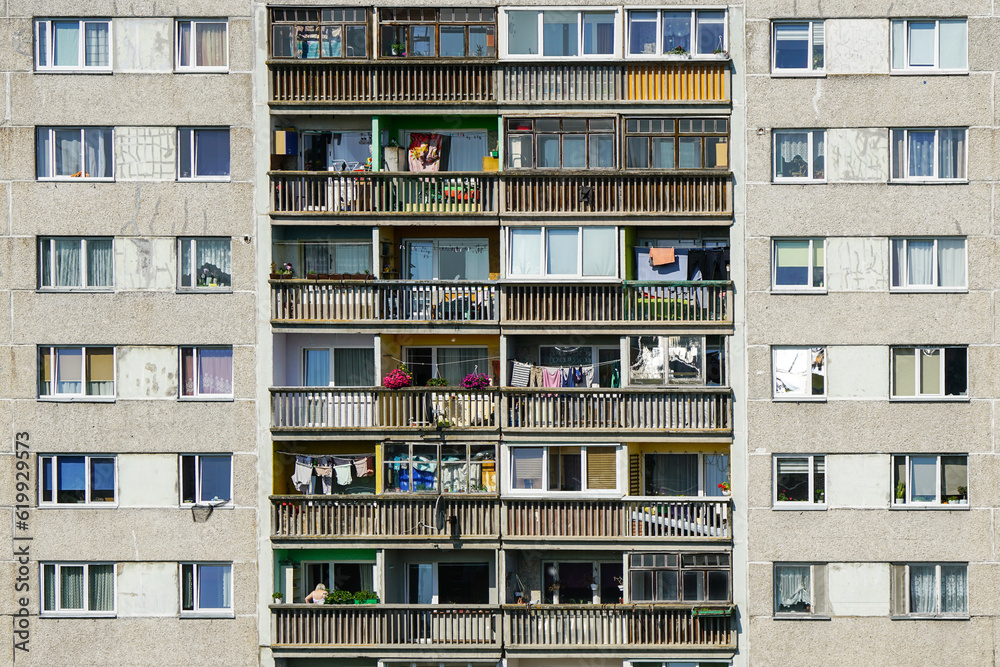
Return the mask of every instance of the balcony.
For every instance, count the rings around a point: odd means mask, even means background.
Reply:
[[[606,657],[613,653],[629,654],[672,647],[693,647],[713,649],[736,650],[736,635],[727,605],[711,610],[719,615],[703,615],[690,607],[644,604],[639,605],[557,605],[549,606],[507,605],[503,607],[505,617],[504,646],[508,652],[520,653],[543,650],[576,651],[599,651]]]
[[[495,606],[475,605],[448,606],[444,605],[399,605],[395,604],[343,605],[292,604],[288,605],[272,605],[272,641],[276,648],[308,647],[312,648],[343,649],[355,657],[362,655],[380,658],[398,652],[409,658],[419,652],[431,650],[478,651],[500,650],[500,612]]]
[[[272,404],[272,428],[276,430],[321,430],[359,431],[368,430],[381,435],[386,429],[406,431],[434,430],[439,423],[446,421],[451,429],[474,431],[496,431],[496,420],[498,393],[496,389],[470,390],[451,388],[444,390],[424,387],[392,390],[379,387],[373,388],[349,389],[298,387],[271,388]]]
[[[497,286],[493,283],[465,281],[400,281],[278,280],[271,282],[271,321],[277,323],[306,323],[313,322],[354,324],[395,322],[406,323],[439,323],[465,326],[478,324],[497,325],[499,321]]]
[[[359,541],[376,539],[380,542],[418,542],[460,540],[497,540],[499,535],[499,502],[495,496],[464,496],[452,494],[441,496],[422,497],[413,495],[351,496],[308,496],[296,495],[271,497],[271,515],[272,539],[335,538]]]
[[[732,539],[732,529],[729,498],[720,497],[681,497],[675,498],[653,497],[610,499],[563,500],[559,499],[520,499],[511,497],[504,500],[503,538],[507,540],[538,541],[572,540],[629,541],[644,543],[663,540],[711,540],[728,541]]]
[[[656,432],[673,431],[730,433],[732,428],[732,398],[730,388],[715,387],[679,389],[673,388],[506,388],[502,389],[506,406],[501,427],[506,431],[634,432]]]

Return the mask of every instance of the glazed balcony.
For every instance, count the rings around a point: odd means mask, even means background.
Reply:
[[[524,499],[509,497],[503,501],[503,539],[513,541],[550,542],[564,540],[624,541],[644,543],[666,540],[728,541],[732,539],[731,504],[728,497],[630,497],[623,499]]]
[[[731,605],[698,608],[644,604],[640,606],[623,605],[504,605],[504,647],[510,653],[525,653],[542,649],[574,652],[599,650],[602,656],[660,650],[672,647],[736,650],[736,634],[731,617]]]
[[[512,432],[535,431],[553,431],[601,433],[683,432],[728,435],[732,428],[732,390],[723,387],[659,388],[516,388],[506,387],[502,389],[506,408],[503,415],[502,430]]]
[[[295,495],[271,497],[272,540],[331,539],[360,541],[375,540],[381,543],[462,540],[497,540],[500,534],[499,500],[494,496],[448,494],[440,496],[400,495],[372,496],[309,496]]]
[[[362,655],[380,658],[401,652],[410,659],[416,652],[446,650],[487,651],[500,648],[500,611],[496,606],[476,605],[405,605],[380,603],[356,605],[320,605],[306,604],[272,605],[272,642],[275,648],[307,648],[343,649],[353,657]]]

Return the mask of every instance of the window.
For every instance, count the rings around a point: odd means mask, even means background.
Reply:
[[[433,378],[445,378],[450,386],[459,386],[466,375],[476,372],[489,375],[491,366],[488,348],[484,347],[449,346],[439,347],[415,347],[405,348],[406,367],[413,373],[414,386],[424,386]]]
[[[926,616],[968,616],[968,592],[967,565],[963,563],[920,563],[918,564],[895,565],[891,567],[893,615]]]
[[[661,54],[679,54],[690,53],[697,56],[727,52],[726,11],[709,10],[630,10],[628,16],[628,56],[655,56]]]
[[[797,456],[775,455],[774,460],[774,499],[775,506],[825,505],[825,456]]]
[[[635,602],[727,602],[731,599],[730,582],[730,556],[726,553],[688,554],[666,553],[632,553],[630,557],[630,601]]]
[[[41,289],[86,288],[100,289],[113,287],[113,242],[111,238],[61,237],[41,237],[39,241],[39,285]]]
[[[39,347],[39,397],[51,398],[114,397],[114,347],[50,347]]]
[[[967,396],[967,347],[893,347],[891,351],[892,373],[892,398],[943,398]]]
[[[77,178],[97,180],[112,180],[114,176],[113,133],[112,128],[72,128],[38,127],[36,131],[36,174],[38,179],[64,179]]]
[[[494,445],[456,444],[385,444],[384,449],[385,473],[383,485],[384,492],[473,493],[496,493],[496,450]]]
[[[220,288],[228,288],[232,286],[231,273],[231,240],[227,238],[179,238],[178,242],[179,276],[179,287],[203,289]]]
[[[774,564],[774,615],[819,615],[826,611],[827,603],[826,580],[826,566],[817,564]]]
[[[363,241],[341,241],[327,240],[305,241],[273,241],[274,252],[272,256],[275,266],[282,266],[286,261],[301,269],[301,277],[307,276],[311,273],[334,276],[338,279],[345,276],[371,275],[373,258],[371,240]]]
[[[232,501],[232,455],[181,455],[180,459],[181,471],[181,504],[222,504]]]
[[[495,43],[495,10],[491,8],[464,7],[456,8],[380,8],[379,13],[380,53],[382,57],[397,56],[435,58],[494,58],[496,54]]]
[[[713,119],[628,118],[626,122],[626,169],[728,169],[728,120],[723,118]]]
[[[181,615],[230,615],[233,609],[232,602],[232,564],[198,563],[180,563],[180,581]]]
[[[892,45],[892,71],[922,73],[935,70],[948,71],[967,71],[967,19],[950,19],[946,20],[921,19],[917,20],[895,20],[891,21]]]
[[[543,562],[542,604],[615,604],[621,601],[623,592],[618,583],[624,581],[621,558],[614,562],[575,561],[553,562]]]
[[[304,386],[319,387],[375,387],[374,352],[373,348],[305,348],[303,352],[303,378]]]
[[[302,591],[313,591],[320,582],[325,585],[328,591],[341,590],[356,593],[362,591],[375,592],[376,566],[374,562],[323,562],[307,561],[302,563],[302,571],[304,578]],[[289,598],[286,602],[294,602]]]
[[[548,10],[506,10],[507,36],[507,56],[538,56],[558,58],[577,58],[589,56],[609,56],[620,52],[616,43],[618,13],[614,11],[552,9]]]
[[[509,228],[510,253],[509,278],[529,277],[614,278],[618,275],[618,256],[617,229],[613,227],[551,227],[547,228]]]
[[[178,180],[208,180],[225,181],[230,179],[230,129],[206,129],[178,128]]]
[[[405,595],[407,604],[488,604],[490,591],[494,578],[490,574],[490,564],[485,562],[436,562],[432,563],[406,563]]]
[[[181,379],[180,396],[196,398],[231,398],[233,394],[233,351],[231,347],[181,347],[180,351]]]
[[[367,35],[368,15],[366,8],[271,8],[271,58],[317,59],[322,58],[336,58],[363,59],[368,57],[367,49],[368,39]]]
[[[649,496],[689,497],[696,496],[719,497],[725,495],[720,485],[729,483],[729,456],[725,454],[650,453],[643,455],[644,495]]]
[[[893,460],[893,491],[894,505],[968,505],[968,457],[964,455],[894,455]]]
[[[891,129],[891,147],[892,180],[910,180],[915,181],[948,180],[961,181],[967,178],[967,159],[966,138],[967,130],[963,128],[955,129]]]
[[[228,70],[228,23],[224,20],[179,20],[175,23],[177,28],[176,41],[176,66],[179,71],[210,71],[223,72]]]
[[[774,182],[797,181],[802,182],[825,180],[825,130],[797,130],[793,131],[774,131]]]
[[[824,20],[797,22],[774,22],[773,27],[772,72],[796,74],[821,73],[825,70]]]
[[[553,368],[580,368],[583,377],[582,386],[596,386],[608,388],[621,387],[620,346],[588,345],[538,345],[537,365]],[[551,423],[551,419],[546,419],[546,423]]]
[[[963,289],[967,287],[966,258],[966,238],[911,238],[911,239],[891,239],[891,265],[892,287],[910,290],[938,290]]]
[[[772,349],[774,398],[808,399],[825,397],[826,391],[825,347],[776,347]]]
[[[111,71],[111,21],[95,19],[59,19],[57,20],[39,20],[35,22],[35,62],[37,71]]]
[[[646,336],[630,337],[630,364],[629,385],[685,384],[721,386],[727,382],[725,371],[725,336]]]
[[[613,445],[590,446],[509,447],[511,472],[509,479],[512,492],[616,492],[618,488],[617,459],[618,447]]]
[[[116,502],[116,459],[112,456],[58,455],[60,456],[39,456],[40,484],[39,505],[86,504],[90,505],[109,506]]]
[[[489,279],[489,243],[487,239],[429,239],[423,240],[407,239],[403,241],[403,279],[420,280],[471,280],[484,281]]]
[[[772,270],[772,290],[793,290],[797,291],[814,290],[821,290],[825,287],[824,268],[825,240],[820,237],[810,239],[785,239],[773,241]]]
[[[530,168],[541,169],[612,169],[616,166],[614,140],[615,121],[611,118],[588,119],[584,118],[540,118],[536,119],[507,119],[508,169]]]
[[[41,589],[42,615],[101,616],[114,616],[115,612],[116,584],[113,563],[42,563]]]

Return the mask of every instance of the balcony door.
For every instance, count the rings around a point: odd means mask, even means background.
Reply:
[[[490,567],[488,563],[409,563],[407,569],[407,604],[488,604],[490,587]]]
[[[444,239],[430,240],[408,239],[403,242],[404,247],[403,278],[411,280],[459,280],[484,281],[489,279],[489,244],[486,238],[470,238],[468,239]]]

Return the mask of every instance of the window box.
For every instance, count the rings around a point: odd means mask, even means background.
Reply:
[[[968,351],[966,347],[956,346],[952,347],[890,347],[892,385],[890,398],[905,400],[965,400],[968,396]]]
[[[892,487],[893,507],[922,508],[949,506],[956,508],[960,506],[968,508],[968,457],[964,455],[894,455]]]
[[[807,455],[803,456],[783,455],[774,455],[773,460],[774,464],[773,477],[774,481],[773,504],[775,509],[785,508],[792,509],[825,509],[825,456]]]
[[[113,129],[98,127],[37,127],[36,132],[36,175],[38,180],[77,180],[114,181]]]
[[[232,501],[232,455],[180,455],[181,506],[206,505],[218,506]]]
[[[38,459],[39,463],[39,507],[54,506],[85,505],[91,507],[116,507],[116,456],[56,455],[40,455]]]
[[[694,58],[729,60],[726,21],[726,12],[722,10],[678,10],[628,9],[627,44],[626,58],[664,59],[671,60]]]
[[[814,292],[825,293],[825,239],[819,238],[807,239],[773,239],[772,244],[772,292]]]
[[[777,21],[772,24],[772,74],[781,75],[816,76],[825,75],[825,32],[823,19],[813,21]]]
[[[70,72],[84,72],[89,73],[112,72],[112,21],[105,19],[61,19],[35,20],[35,68],[37,72],[65,73]]]
[[[231,270],[231,240],[227,238],[178,238],[179,282],[178,289],[185,291],[230,291],[232,286]]]
[[[226,20],[199,19],[199,20],[176,20],[175,67],[178,72],[228,72],[228,24]]]
[[[41,563],[41,616],[67,616],[112,617],[116,616],[116,580],[114,563]]]
[[[495,58],[496,52],[495,25],[495,12],[493,8],[462,7],[458,8],[379,8],[379,40],[381,57],[434,58],[478,59]]]
[[[967,563],[914,563],[891,565],[892,593],[892,612],[894,618],[968,618],[968,582]]]
[[[926,129],[891,129],[890,153],[891,167],[891,181],[899,182],[967,182],[967,128],[930,128]]]
[[[614,280],[619,275],[618,258],[618,236],[616,227],[545,227],[541,228],[508,228],[509,250],[508,277],[512,279],[530,278],[551,279]]]
[[[963,18],[957,19],[903,19],[891,21],[891,74],[964,73],[968,71],[968,47],[967,20]]]
[[[825,347],[772,347],[772,358],[773,396],[775,400],[825,400],[826,388]]]
[[[775,183],[781,182],[816,183],[825,181],[825,140],[826,130],[782,130],[773,132],[773,153],[774,159],[773,178]]]
[[[40,237],[39,242],[39,289],[57,291],[84,290],[111,290],[113,286],[113,273],[114,259],[112,238],[84,237]]]
[[[230,181],[230,129],[188,128],[178,128],[178,181]]]
[[[896,291],[929,291],[942,292],[967,290],[967,251],[965,238],[946,238],[891,238],[891,290]]]
[[[180,398],[209,400],[214,399],[233,399],[233,352],[232,347],[180,347]]]
[[[38,348],[39,358],[39,397],[53,399],[113,401],[115,396],[115,360],[113,347],[54,347],[45,346]]]
[[[729,131],[728,118],[626,118],[625,123],[625,165],[627,169],[729,169]]]
[[[368,9],[362,8],[272,8],[270,9],[271,27],[270,58],[275,59],[368,59]]]
[[[512,59],[558,58],[563,59],[605,59],[621,54],[621,46],[618,42],[620,11],[613,8],[596,8],[584,10],[556,8],[548,9],[506,9],[501,11],[501,31],[505,31],[507,38],[505,42],[506,51],[501,53],[502,57]]]
[[[196,617],[233,617],[232,574],[232,565],[228,563],[180,563],[180,596],[181,602],[180,615]]]

